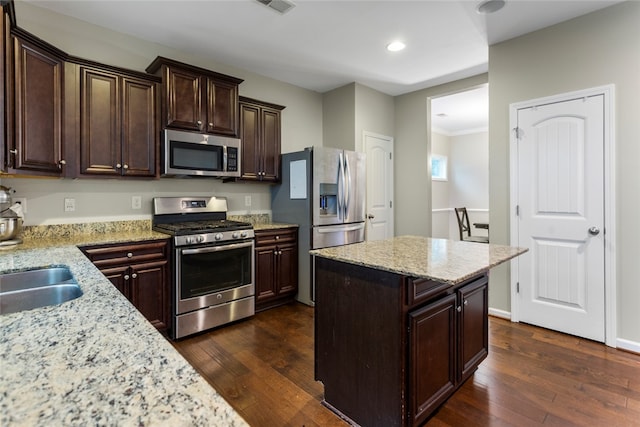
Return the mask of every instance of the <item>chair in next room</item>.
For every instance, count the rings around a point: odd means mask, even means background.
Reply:
[[[484,243],[489,243],[489,236],[472,236],[471,233],[470,223],[467,211],[465,207],[459,208],[455,208],[454,207],[458,223],[459,232],[461,241],[473,242]]]

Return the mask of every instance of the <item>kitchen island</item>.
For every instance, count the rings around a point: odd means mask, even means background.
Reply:
[[[121,232],[111,232],[101,228],[93,234],[78,234],[79,225],[73,225],[66,236],[26,238],[24,244],[0,252],[0,273],[24,270],[47,266],[68,266],[84,292],[81,297],[63,304],[9,314],[0,315],[0,426],[104,425],[173,426],[246,426],[245,422],[231,407],[84,255],[75,245],[167,239],[166,235],[149,230]]]
[[[488,353],[488,272],[490,268],[524,253],[526,249],[499,245],[453,241],[412,236],[403,236],[386,240],[360,243],[311,251],[314,256],[316,289],[315,314],[315,378],[324,384],[324,404],[351,424],[366,426],[420,426],[475,370]]]

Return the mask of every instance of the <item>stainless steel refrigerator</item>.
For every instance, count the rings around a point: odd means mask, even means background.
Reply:
[[[274,222],[294,223],[299,225],[299,282],[298,301],[313,306],[314,296],[314,284],[312,278],[312,265],[309,250],[360,242],[364,240],[365,232],[365,196],[366,188],[365,157],[364,153],[325,147],[311,147],[301,151],[282,155],[282,183],[271,188],[272,216]]]

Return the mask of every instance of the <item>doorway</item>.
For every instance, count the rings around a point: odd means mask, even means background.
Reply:
[[[615,238],[613,209],[612,162],[611,111],[613,87],[603,87],[518,103],[511,106],[512,149],[511,158],[511,194],[513,214],[511,229],[511,245],[529,247],[529,252],[518,259],[512,270],[512,320],[520,321],[613,345],[615,337],[615,264],[613,251]]]
[[[472,223],[489,223],[488,124],[488,83],[466,89],[467,90],[430,98],[431,134],[431,146],[429,162],[432,182],[432,237],[459,240],[459,233],[454,207],[466,207]],[[478,236],[489,236],[489,229],[472,227],[472,234]]]

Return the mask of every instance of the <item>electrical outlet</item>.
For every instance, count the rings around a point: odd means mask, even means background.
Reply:
[[[75,207],[76,207],[74,198],[65,198],[64,201],[64,211],[67,212],[71,212],[75,211]]]
[[[251,196],[249,195],[245,195],[245,205],[246,207],[250,207],[252,203]]]
[[[134,209],[141,209],[141,196],[132,196],[131,201],[131,208]]]
[[[25,198],[13,198],[13,202],[16,203],[20,203],[20,206],[21,204],[23,214],[26,214],[27,212],[27,199]]]

